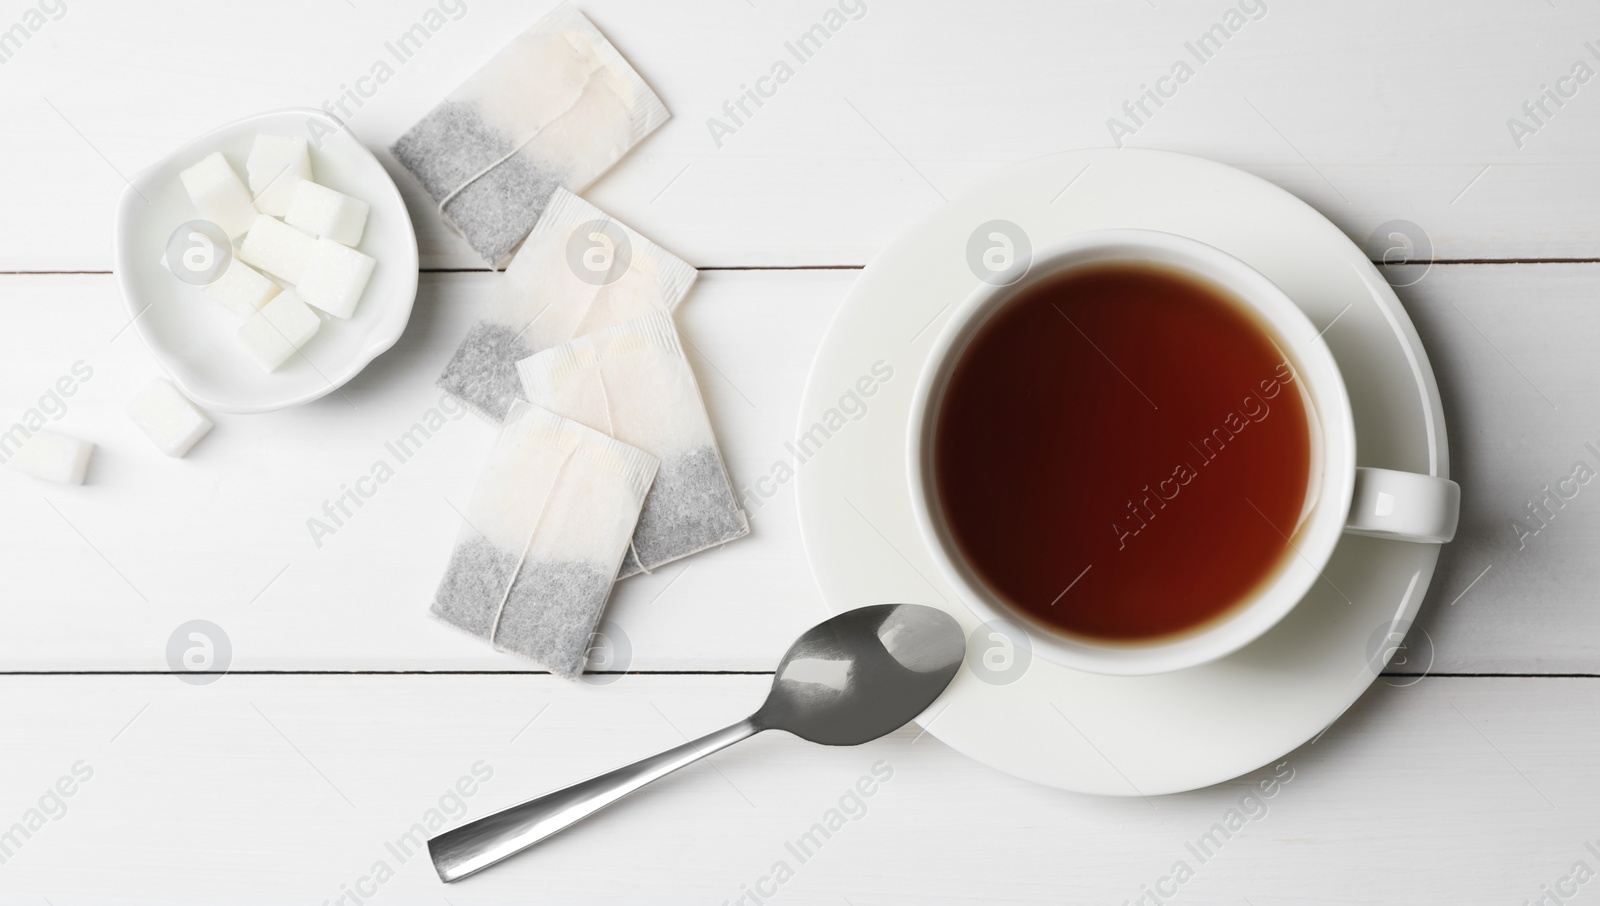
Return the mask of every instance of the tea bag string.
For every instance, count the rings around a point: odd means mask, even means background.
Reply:
[[[599,296],[605,289],[608,284],[602,284],[592,287],[592,291],[585,302],[582,312],[576,322],[578,326],[573,332],[573,336],[580,336],[590,332],[583,329],[583,325],[592,314]],[[615,221],[608,221],[608,223],[615,223]],[[602,392],[603,390],[603,378],[602,380]]]
[[[542,133],[542,127],[511,150],[470,177],[439,201],[437,207],[441,216],[445,215],[445,208],[459,193],[484,176],[517,155],[525,146]]]
[[[598,381],[607,423],[607,434],[615,438],[615,430],[611,418],[611,406],[602,370],[597,369],[595,373]],[[645,574],[652,574],[652,570],[646,567],[636,548],[631,532],[629,538],[629,549],[633,554],[635,560],[639,565],[640,570]]]
[[[525,563],[533,540],[536,535],[552,497],[559,486],[565,470],[573,457],[576,446],[566,452],[557,470],[527,537],[516,565],[508,581],[496,608],[494,620],[489,633],[489,638],[492,643],[498,633],[500,622],[511,591],[515,584]]]
[[[545,313],[551,309],[553,303],[548,302],[517,332],[516,337],[520,341],[524,336],[543,315]]]

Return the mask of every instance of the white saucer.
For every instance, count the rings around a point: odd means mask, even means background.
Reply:
[[[1199,239],[1241,258],[1279,285],[1324,333],[1347,382],[1355,413],[1358,464],[1449,476],[1445,426],[1435,379],[1411,322],[1393,292],[1359,248],[1314,209],[1264,180],[1213,162],[1172,153],[1126,149],[1068,152],[1018,164],[962,195],[895,240],[864,271],[839,311],[814,361],[801,408],[801,437],[881,361],[894,371],[865,401],[867,415],[841,424],[797,470],[800,523],[809,558],[826,603],[836,611],[887,601],[940,605],[969,630],[968,668],[919,720],[932,734],[974,759],[1012,774],[1058,788],[1112,795],[1157,795],[1217,784],[1280,758],[1334,721],[1371,683],[1411,621],[1433,575],[1439,547],[1345,535],[1318,585],[1284,620],[1255,643],[1218,662],[1161,676],[1115,677],[1077,672],[1029,655],[1025,633],[1012,626],[982,626],[939,576],[913,521],[906,467],[906,439],[913,386],[943,321],[978,282],[968,262],[968,239],[979,226],[995,220],[1015,222],[1037,246],[1072,233],[1117,226],[1161,230]]]

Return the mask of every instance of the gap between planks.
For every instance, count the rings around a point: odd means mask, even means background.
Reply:
[[[552,676],[548,671],[514,670],[339,669],[307,669],[303,670],[229,670],[215,675],[262,676],[499,676]],[[1600,679],[1600,674],[1594,673],[1434,672],[1420,674],[1384,672],[1379,677],[1405,678],[1566,679]],[[0,670],[0,678],[30,676],[168,676],[209,675],[217,672],[178,673],[160,670]],[[635,671],[591,671],[583,675],[648,676],[772,676],[774,670],[639,670]]]
[[[1431,261],[1399,261],[1390,263],[1374,260],[1370,262],[1375,266],[1396,266],[1438,265],[1445,266],[1470,265],[1529,265],[1600,264],[1600,258],[1459,258],[1455,259],[1435,259]],[[801,265],[703,266],[695,269],[702,272],[781,271],[857,271],[865,269],[865,265],[857,264]],[[108,276],[114,273],[109,270],[0,270],[0,276],[73,276],[77,275]],[[419,268],[419,273],[426,274],[498,273],[503,271],[491,268]]]

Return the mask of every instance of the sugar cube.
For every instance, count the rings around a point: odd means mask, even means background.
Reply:
[[[254,315],[266,302],[279,293],[280,289],[277,284],[236,257],[229,263],[223,275],[205,287],[205,293],[220,305],[241,318],[248,318]]]
[[[281,217],[287,213],[294,186],[302,180],[309,180],[313,177],[307,140],[303,137],[260,134],[255,137],[246,165],[249,188],[254,195],[255,208],[260,212]]]
[[[152,381],[129,401],[126,411],[129,417],[156,445],[162,452],[171,457],[182,457],[213,427],[213,423],[186,398],[167,379],[158,377]]]
[[[66,484],[82,484],[94,449],[94,444],[48,430],[41,429],[33,433],[5,463],[8,468],[45,480]]]
[[[273,371],[291,356],[317,332],[321,322],[315,312],[293,291],[284,291],[269,301],[239,328],[239,337],[252,357],[267,371]]]
[[[268,215],[258,214],[240,246],[240,255],[245,261],[293,284],[298,282],[316,246],[315,238]]]
[[[251,228],[257,213],[249,192],[220,152],[214,152],[180,173],[180,178],[193,204],[206,219],[215,223],[231,237],[237,237]]]
[[[351,247],[357,246],[361,238],[370,208],[367,203],[308,180],[302,180],[294,185],[285,219],[287,223],[316,236],[328,238]]]
[[[325,237],[317,240],[317,245],[296,287],[302,298],[310,304],[335,317],[348,318],[352,315],[374,269],[375,259]]]

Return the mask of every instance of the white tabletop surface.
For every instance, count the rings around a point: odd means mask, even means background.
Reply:
[[[858,749],[823,749],[773,734],[725,752],[498,869],[446,888],[402,840],[416,822],[470,818],[738,719],[758,702],[786,642],[825,613],[800,547],[791,485],[755,512],[752,537],[619,586],[607,617],[630,641],[628,672],[596,686],[554,680],[426,619],[426,609],[493,430],[471,416],[445,425],[337,534],[315,543],[305,523],[438,403],[433,381],[495,281],[382,149],[547,6],[547,1],[209,3],[5,0],[0,18],[0,431],[78,369],[51,426],[99,445],[87,485],[63,488],[0,471],[0,901],[7,903],[711,903],[1118,903],[1507,902],[1590,895],[1600,866],[1600,607],[1600,488],[1582,489],[1538,532],[1519,539],[1514,523],[1580,460],[1600,470],[1599,332],[1600,12],[1576,0],[1198,4],[1167,0],[962,4],[844,0],[843,26],[766,104],[718,141],[708,123],[831,7],[778,0],[580,3],[660,94],[675,116],[585,195],[704,271],[678,319],[736,482],[750,482],[785,456],[811,354],[856,273],[889,238],[965,186],[1011,163],[1057,150],[1113,144],[1187,151],[1247,169],[1305,198],[1359,242],[1396,219],[1432,265],[1387,268],[1439,375],[1464,505],[1459,540],[1446,548],[1406,657],[1319,738],[1286,756],[1272,800],[1244,799],[1274,768],[1202,791],[1148,800],[1095,798],[1043,789],[974,764],[913,727]],[[162,458],[122,413],[129,395],[158,372],[128,323],[110,268],[112,211],[126,178],[199,132],[261,110],[335,102],[432,8],[444,24],[349,116],[350,127],[390,166],[412,206],[425,273],[407,334],[340,394],[269,416],[225,416],[186,460]],[[232,673],[206,686],[167,673],[167,637],[189,619],[212,620],[229,637]],[[891,778],[803,862],[789,847],[874,771]],[[1122,110],[1183,60],[1194,75],[1137,122]],[[1225,845],[1203,861],[1188,847],[1237,808],[1249,813]],[[1203,64],[1186,48],[1233,9],[1239,29]]]

